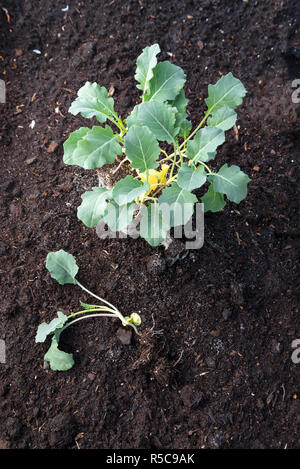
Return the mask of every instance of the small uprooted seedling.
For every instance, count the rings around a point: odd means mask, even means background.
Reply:
[[[201,199],[204,204],[204,211],[218,212],[226,205],[224,195],[232,202],[239,203],[246,197],[249,178],[237,165],[230,166],[226,163],[217,171],[210,169],[208,162],[215,159],[217,148],[225,142],[225,132],[235,125],[237,117],[235,108],[241,104],[246,91],[242,83],[230,73],[221,77],[216,84],[208,86],[207,109],[200,123],[192,131],[192,124],[187,118],[187,102],[184,90],[186,76],[181,68],[167,61],[157,62],[157,55],[160,51],[159,45],[155,44],[145,48],[137,60],[136,79],[138,88],[141,92],[141,102],[134,107],[125,121],[114,111],[114,101],[105,88],[95,83],[86,82],[78,91],[78,95],[68,111],[75,115],[80,114],[86,118],[96,118],[101,125],[108,120],[112,125],[84,127],[72,132],[64,144],[64,162],[69,165],[76,165],[86,169],[95,169],[115,162],[117,155],[122,155],[119,166],[125,163],[129,174],[115,184],[113,188],[94,187],[82,195],[82,203],[77,210],[78,217],[87,227],[94,227],[101,221],[114,232],[123,231],[138,214],[141,214],[140,234],[153,247],[165,240],[170,229],[176,226],[185,225],[192,215],[197,198],[193,191],[209,183],[207,190]]]
[[[83,310],[66,315],[59,311],[57,313],[57,317],[53,319],[50,323],[43,322],[38,328],[35,340],[36,343],[44,342],[48,336],[52,336],[52,340],[51,345],[44,357],[45,361],[50,363],[51,370],[62,371],[69,370],[74,364],[73,355],[65,352],[59,349],[59,342],[62,332],[70,326],[84,319],[103,317],[108,317],[117,318],[122,322],[123,326],[130,326],[138,333],[136,326],[141,325],[141,318],[137,313],[133,313],[129,316],[123,316],[117,308],[107,301],[91,292],[86,288],[75,278],[79,270],[75,258],[70,254],[62,250],[48,254],[46,260],[46,266],[50,273],[51,277],[58,281],[59,285],[70,284],[77,285],[84,291],[104,304],[105,305],[93,305],[80,302]]]

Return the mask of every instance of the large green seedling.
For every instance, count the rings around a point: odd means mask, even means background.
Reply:
[[[78,286],[99,301],[105,305],[92,305],[80,302],[83,310],[72,313],[68,316],[59,311],[57,313],[57,318],[55,318],[49,323],[44,322],[38,326],[35,342],[44,342],[48,336],[52,336],[51,346],[45,355],[44,360],[50,363],[50,369],[57,371],[64,371],[70,369],[74,364],[73,355],[62,351],[58,348],[59,344],[59,340],[62,332],[70,326],[82,320],[90,318],[109,317],[117,318],[122,322],[123,326],[130,326],[138,333],[136,326],[141,325],[141,318],[137,313],[133,313],[129,316],[124,317],[117,308],[107,301],[91,292],[87,289],[75,278],[79,270],[75,258],[70,254],[62,250],[48,254],[46,260],[46,266],[50,273],[50,275],[62,285],[67,284],[73,284]]]
[[[113,98],[108,96],[107,90],[95,83],[87,82],[78,92],[78,96],[68,110],[75,115],[80,114],[86,118],[95,117],[101,125],[108,121],[113,125],[84,127],[73,132],[64,144],[64,162],[69,165],[77,165],[86,169],[95,169],[115,162],[117,155],[122,155],[120,165],[127,163],[129,174],[117,182],[112,189],[94,187],[82,195],[82,202],[78,209],[78,217],[87,227],[95,227],[99,221],[104,221],[112,231],[121,231],[128,226],[137,212],[141,212],[140,234],[151,246],[157,246],[165,239],[170,228],[185,224],[192,214],[197,199],[193,191],[208,182],[208,189],[201,199],[204,204],[204,211],[218,212],[226,205],[224,195],[232,202],[238,203],[246,197],[249,178],[238,166],[225,164],[217,171],[212,171],[207,163],[215,158],[217,148],[225,142],[225,132],[235,125],[237,117],[235,108],[241,104],[246,91],[242,83],[230,73],[221,77],[216,84],[208,86],[207,109],[200,123],[192,131],[192,123],[187,120],[187,100],[183,89],[186,79],[184,70],[168,61],[157,63],[157,55],[160,51],[159,44],[145,48],[138,58],[135,78],[141,91],[141,103],[136,105],[125,121],[115,112]],[[162,148],[159,142],[164,142]]]

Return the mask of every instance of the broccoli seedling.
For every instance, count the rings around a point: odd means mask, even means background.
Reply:
[[[249,178],[238,166],[225,164],[217,171],[211,169],[207,163],[215,159],[217,148],[225,142],[225,132],[235,125],[237,117],[235,108],[241,104],[246,91],[242,83],[230,73],[221,77],[216,84],[208,86],[208,96],[205,100],[207,109],[200,123],[192,131],[192,124],[187,118],[187,103],[184,90],[186,78],[184,70],[168,61],[157,62],[157,56],[160,51],[159,45],[155,44],[145,48],[138,58],[135,78],[141,91],[141,101],[124,121],[114,110],[114,101],[105,88],[95,83],[86,82],[78,91],[78,95],[68,111],[75,115],[80,114],[86,118],[95,117],[101,125],[108,121],[113,125],[84,127],[72,132],[64,144],[64,162],[69,165],[77,165],[86,169],[95,169],[115,162],[117,155],[122,155],[120,165],[126,164],[130,174],[116,183],[112,189],[94,187],[82,195],[82,202],[77,211],[78,218],[88,227],[95,227],[100,220],[107,224],[112,231],[121,231],[127,227],[137,213],[141,213],[140,234],[151,246],[156,246],[164,240],[172,227],[184,225],[192,215],[197,198],[193,191],[208,182],[208,189],[201,199],[204,204],[204,211],[218,212],[226,205],[225,197],[232,202],[239,203],[246,197]],[[158,142],[164,142],[162,147]]]
[[[141,323],[141,319],[138,313],[133,313],[129,316],[123,316],[117,308],[107,301],[91,292],[86,288],[75,278],[79,269],[75,259],[72,255],[62,250],[48,254],[46,260],[46,267],[50,273],[51,277],[58,281],[59,285],[70,284],[77,285],[87,293],[103,303],[103,305],[92,305],[80,302],[83,310],[66,315],[59,311],[57,312],[57,316],[49,323],[42,322],[38,327],[35,339],[36,343],[44,342],[48,336],[52,336],[51,346],[45,355],[44,360],[50,363],[51,370],[62,371],[69,370],[74,364],[73,355],[65,352],[59,349],[59,342],[62,332],[72,325],[82,320],[91,318],[108,317],[117,318],[122,322],[123,326],[130,326],[138,333],[137,328]]]

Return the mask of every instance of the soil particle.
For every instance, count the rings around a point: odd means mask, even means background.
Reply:
[[[154,275],[159,275],[163,273],[165,271],[166,267],[166,262],[163,256],[159,253],[155,253],[145,259],[146,263],[147,272]]]
[[[9,441],[1,439],[0,440],[0,449],[9,449],[10,447]]]
[[[132,329],[118,328],[116,335],[120,342],[124,345],[130,345],[132,337]]]
[[[230,287],[231,301],[233,305],[239,306],[243,306],[245,302],[243,292],[243,285],[234,281],[232,281]]]
[[[232,311],[229,309],[224,309],[222,313],[222,315],[225,321],[227,321],[232,315]]]
[[[69,445],[70,445],[72,441],[76,434],[74,427],[74,423],[72,417],[68,414],[59,414],[51,419],[49,423],[49,428],[50,432],[49,439],[49,443],[52,448],[64,448]]]

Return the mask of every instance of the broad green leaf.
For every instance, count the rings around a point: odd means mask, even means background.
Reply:
[[[69,143],[69,138],[65,143],[65,154],[64,163],[71,165],[77,165],[85,169],[92,169],[99,168],[106,164],[111,164],[114,162],[116,155],[120,155],[122,151],[121,147],[118,142],[118,136],[113,134],[112,130],[108,125],[104,128],[99,126],[95,126],[82,136],[83,137],[77,139],[77,134]],[[75,138],[77,143],[75,148]]]
[[[214,187],[215,191],[225,194],[229,200],[238,203],[246,197],[247,193],[247,185],[250,179],[239,167],[235,165],[228,167],[228,165],[224,164],[217,173],[215,173],[208,178],[214,181]]]
[[[150,89],[149,93],[145,97],[147,101],[153,100],[163,102],[169,100],[174,100],[184,85],[186,80],[186,77],[183,70],[179,67],[167,61],[165,61],[157,64],[153,71],[153,76],[150,82]]]
[[[79,141],[86,136],[87,133],[90,132],[90,128],[86,127],[83,127],[71,133],[69,137],[64,143],[64,153],[63,160],[65,164],[70,164],[68,165],[77,164],[73,162],[73,155],[77,147]]]
[[[196,168],[190,166],[186,163],[183,163],[178,173],[177,180],[178,185],[182,188],[188,191],[191,191],[202,186],[206,181],[206,176],[203,165]]]
[[[164,103],[153,101],[140,104],[139,108],[139,112],[138,116],[140,121],[149,129],[158,140],[166,141],[169,143],[173,143],[175,137],[178,133],[179,129],[175,127],[175,123],[176,109]]]
[[[139,106],[140,105],[136,105],[133,109],[130,115],[127,117],[126,122],[128,129],[130,129],[133,125],[137,126],[141,126],[142,125],[138,118]]]
[[[134,213],[138,206],[134,203],[131,203],[120,206],[113,199],[107,206],[103,220],[109,227],[113,232],[117,232],[121,231],[127,227],[132,220]]]
[[[46,260],[46,267],[50,273],[51,277],[55,279],[60,285],[69,284],[76,284],[77,282],[75,278],[77,274],[79,269],[75,259],[72,255],[61,249],[61,250],[54,252],[48,253]]]
[[[204,212],[210,211],[215,212],[220,211],[226,204],[223,194],[214,191],[213,182],[210,183],[208,190],[205,195],[201,198],[202,203],[204,203]]]
[[[45,361],[50,363],[51,370],[56,371],[64,371],[68,370],[73,367],[74,363],[73,355],[62,351],[58,347],[58,341],[55,335],[52,339],[51,345],[44,357]]]
[[[58,317],[53,319],[50,323],[46,323],[44,322],[38,326],[37,332],[36,334],[35,341],[36,343],[40,342],[44,342],[48,335],[54,332],[58,329],[62,328],[68,319],[66,315],[59,311],[57,314]]]
[[[132,167],[137,169],[141,172],[147,171],[149,169],[155,169],[158,165],[157,159],[160,153],[160,149],[157,140],[154,136],[152,132],[145,126],[132,126],[125,137],[125,142],[126,156],[130,159]]]
[[[78,219],[82,221],[87,227],[92,227],[96,226],[98,222],[103,218],[104,213],[107,206],[107,200],[111,199],[111,191],[101,187],[93,187],[91,191],[87,191],[81,195],[82,201],[81,205],[77,208],[77,215]]]
[[[224,131],[226,131],[233,127],[235,124],[237,119],[237,115],[235,111],[228,107],[226,106],[219,109],[215,112],[213,113],[212,117],[209,117],[207,123],[208,126],[219,128]]]
[[[169,228],[169,225],[164,221],[162,213],[160,212],[158,203],[152,203],[147,206],[143,205],[141,210],[142,214],[142,218],[140,224],[140,235],[152,246],[157,246],[166,239]]]
[[[136,179],[131,175],[127,175],[127,176],[119,181],[114,187],[112,191],[112,196],[115,202],[119,205],[124,205],[129,203],[133,201],[138,198],[141,194],[145,193],[149,188],[149,184],[145,184],[141,181]]]
[[[149,46],[144,48],[142,53],[140,55],[137,60],[137,67],[135,76],[135,80],[139,82],[137,86],[138,89],[142,90],[143,94],[149,90],[149,82],[153,76],[153,68],[157,65],[157,60],[156,55],[160,52],[160,48],[158,44],[153,44],[155,45]]]
[[[100,123],[104,123],[107,119],[112,119],[118,115],[114,111],[114,101],[112,97],[108,97],[108,92],[104,87],[100,87],[97,83],[86,82],[85,85],[80,88],[78,92],[78,96],[75,100],[71,105],[69,112],[76,116],[79,112],[84,118],[91,118],[95,116]]]
[[[165,220],[167,224],[168,222],[170,227],[185,225],[192,215],[194,210],[194,204],[197,200],[196,196],[189,191],[182,188],[176,183],[174,183],[169,187],[168,187],[162,191],[162,194],[159,199],[159,208],[162,213],[164,221]]]
[[[187,157],[196,164],[199,161],[206,162],[213,158],[214,158],[215,153],[214,153],[218,146],[222,144],[225,140],[225,135],[223,130],[212,127],[206,127],[199,130],[196,134],[193,140],[190,140],[187,144]]]
[[[208,108],[208,113],[210,114],[225,106],[234,109],[242,103],[243,98],[246,94],[246,90],[240,80],[234,77],[231,72],[226,75],[221,77],[215,85],[208,85],[208,97],[205,101]]]

